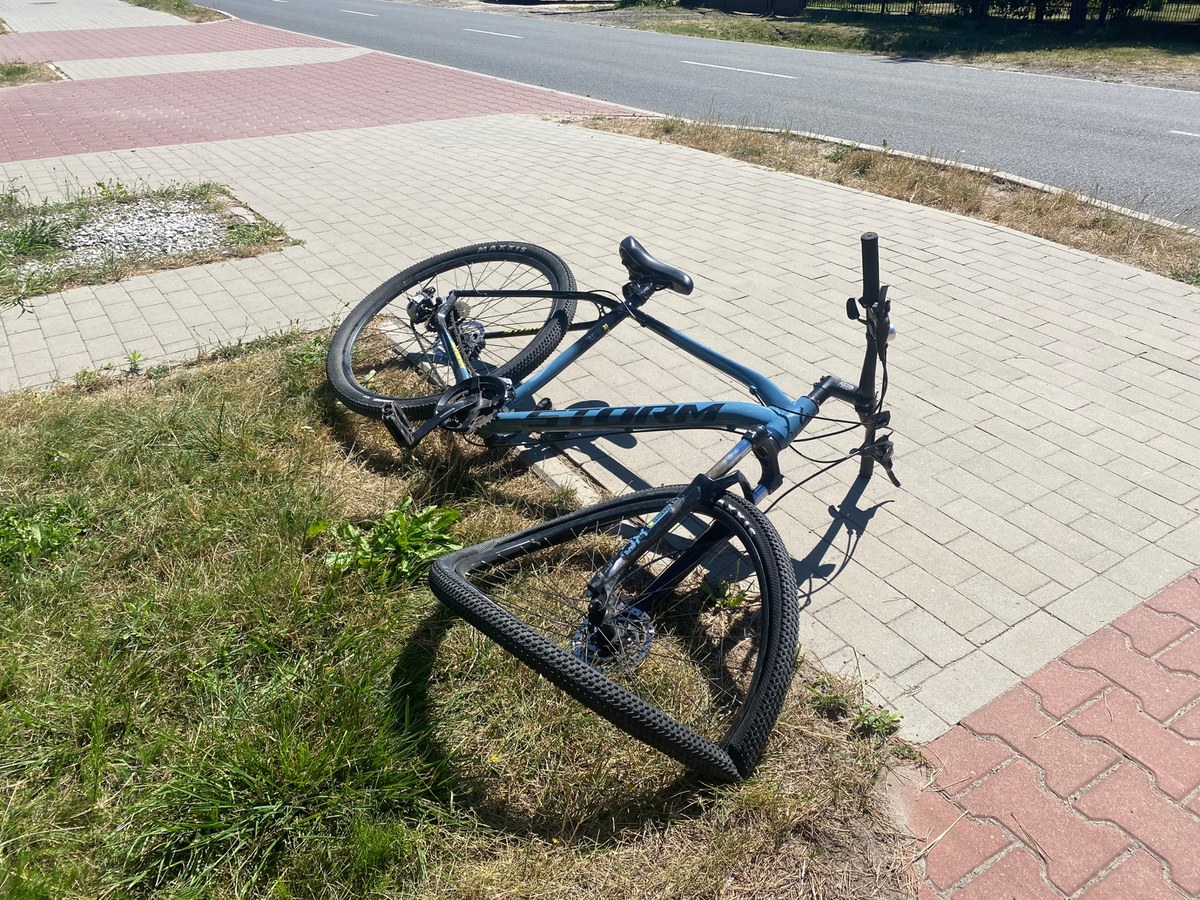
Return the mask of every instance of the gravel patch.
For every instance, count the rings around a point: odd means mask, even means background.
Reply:
[[[283,229],[246,208],[221,185],[206,183],[191,185],[172,185],[153,191],[106,184],[59,203],[27,203],[22,200],[22,189],[15,187],[7,193],[0,209],[0,310],[29,298],[83,285],[108,283],[139,274],[261,254],[293,245]]]
[[[103,262],[111,256],[147,258],[165,255],[178,255],[215,250],[227,245],[226,226],[221,215],[206,211],[200,203],[187,200],[141,200],[107,210],[74,230],[68,241],[69,253],[57,265],[91,264]]]

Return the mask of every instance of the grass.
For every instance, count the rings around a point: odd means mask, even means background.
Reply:
[[[1105,209],[1071,193],[1049,193],[998,179],[988,174],[901,155],[825,142],[782,132],[769,132],[671,119],[613,118],[589,120],[590,127],[683,145],[780,170],[816,178],[985,220],[1133,265],[1194,286],[1200,286],[1200,235],[1150,223]]]
[[[75,287],[117,281],[132,275],[214,261],[222,258],[253,256],[292,244],[280,227],[255,215],[251,223],[230,210],[241,206],[225,187],[211,183],[171,186],[155,189],[129,189],[120,183],[100,183],[62,202],[27,203],[25,191],[13,183],[0,191],[0,309],[36,296]],[[223,245],[209,250],[185,253],[135,254],[111,254],[99,260],[76,260],[70,252],[72,232],[102,215],[140,201],[171,201],[176,200],[192,201],[199,211],[220,215],[226,225]]]
[[[811,9],[794,18],[771,18],[728,14],[713,10],[665,10],[649,9],[638,27],[670,33],[821,50],[860,52],[897,56],[1056,70],[1090,77],[1171,76],[1200,77],[1200,39],[1181,25],[1131,31],[1113,29],[1074,33],[1054,24],[1038,26],[1031,23],[996,21],[981,23],[949,16],[866,15]]]
[[[228,18],[225,14],[217,10],[197,5],[185,0],[124,0],[133,6],[168,13],[185,19],[192,22],[207,22],[221,20]]]
[[[8,62],[0,62],[0,87],[58,80],[58,74],[49,66],[41,62],[28,62],[12,61]],[[0,35],[4,32],[0,28]]]
[[[287,335],[224,348],[208,362],[152,376],[111,376],[78,388],[0,397],[5,474],[0,492],[0,895],[15,898],[125,896],[326,898],[769,896],[787,891],[829,897],[903,897],[901,842],[881,813],[875,785],[895,746],[885,726],[854,725],[862,697],[854,686],[803,668],[758,776],[742,785],[708,789],[592,715],[441,609],[422,582],[422,563],[380,579],[378,568],[332,565],[330,557],[361,545],[345,527],[383,538],[364,542],[367,553],[408,554],[411,562],[447,541],[469,543],[546,518],[572,502],[519,468],[512,458],[441,435],[401,455],[378,425],[343,413],[325,391],[323,336]],[[848,716],[819,715],[806,682],[844,698]]]

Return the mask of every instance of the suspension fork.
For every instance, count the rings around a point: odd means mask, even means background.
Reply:
[[[634,535],[608,563],[594,574],[588,585],[589,601],[588,623],[606,638],[615,638],[615,629],[610,623],[613,616],[620,611],[615,600],[616,589],[629,569],[640,556],[665,539],[671,530],[701,505],[714,503],[720,495],[737,484],[750,502],[755,503],[781,483],[777,459],[778,447],[765,427],[757,426],[745,434],[739,442],[706,473],[696,476],[690,484]],[[671,589],[727,541],[731,533],[728,527],[719,521],[714,521],[640,593],[632,607],[647,613],[660,596]],[[752,488],[745,476],[733,468],[752,452],[763,467],[763,477],[757,488]]]

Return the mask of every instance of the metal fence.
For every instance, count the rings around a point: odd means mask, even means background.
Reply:
[[[1104,25],[1120,23],[1153,23],[1200,26],[1200,0],[1189,2],[1168,2],[1164,0],[935,0],[929,3],[922,0],[708,0],[704,4],[723,8],[728,11],[786,16],[795,15],[804,10],[826,10],[878,15],[949,16],[1035,22]]]

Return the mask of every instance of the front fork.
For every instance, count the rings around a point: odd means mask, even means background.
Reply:
[[[614,652],[620,649],[619,626],[614,624],[614,617],[629,605],[617,602],[617,588],[629,569],[644,552],[665,540],[670,532],[699,506],[714,503],[721,494],[737,485],[750,502],[755,503],[781,483],[777,459],[778,447],[765,427],[759,425],[746,433],[730,451],[707,472],[696,476],[690,484],[624,544],[620,551],[592,576],[587,589],[589,597],[588,622],[595,632]],[[669,564],[655,574],[653,581],[639,592],[637,600],[632,606],[647,613],[660,595],[672,589],[729,537],[728,528],[715,521]],[[764,472],[757,488],[752,487],[744,474],[733,468],[752,452],[759,461]]]

